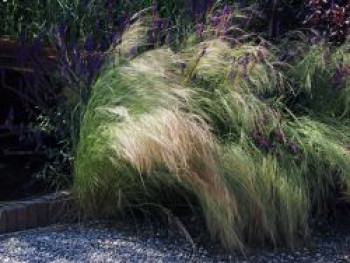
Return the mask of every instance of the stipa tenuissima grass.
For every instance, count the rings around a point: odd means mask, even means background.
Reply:
[[[343,113],[334,118],[318,113],[313,103],[291,108],[284,96],[290,96],[297,101],[302,93],[308,96],[320,88],[318,79],[329,75],[317,76],[317,67],[331,73],[336,72],[339,62],[336,58],[345,54],[341,49],[331,50],[332,72],[323,63],[319,51],[310,46],[309,55],[298,64],[288,66],[278,62],[271,48],[251,43],[231,46],[221,39],[212,40],[193,45],[176,54],[164,47],[148,51],[140,50],[132,56],[127,56],[121,52],[113,52],[112,57],[120,63],[108,65],[95,85],[82,126],[76,162],[74,188],[81,206],[88,215],[119,216],[136,209],[145,211],[151,207],[162,207],[173,209],[179,196],[197,213],[205,218],[208,232],[213,239],[217,239],[229,250],[243,250],[248,245],[268,245],[296,247],[308,238],[308,220],[314,210],[323,211],[335,185],[342,184],[342,191],[349,193],[350,157],[350,135],[347,122],[340,123]],[[130,50],[135,43],[125,41],[123,50]],[[313,95],[305,100],[313,101]],[[345,102],[342,109],[349,107]],[[315,61],[308,66],[309,60]]]

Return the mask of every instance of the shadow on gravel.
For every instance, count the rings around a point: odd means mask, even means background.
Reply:
[[[350,262],[350,226],[349,222],[335,220],[331,222],[320,222],[314,233],[312,247],[296,249],[294,252],[281,250],[277,251],[270,249],[253,249],[244,257],[236,255],[227,255],[215,244],[209,242],[202,236],[198,236],[193,239],[197,246],[193,247],[190,241],[180,234],[178,229],[172,229],[159,225],[144,224],[137,227],[123,223],[93,223],[82,225],[77,224],[56,226],[0,236],[0,262]],[[197,223],[197,229],[201,228]]]

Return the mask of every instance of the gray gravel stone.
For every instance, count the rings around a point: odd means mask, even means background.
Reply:
[[[313,241],[314,245],[310,250],[301,248],[293,252],[288,251],[252,250],[244,257],[237,255],[227,255],[216,248],[215,244],[209,244],[205,247],[195,246],[178,233],[171,233],[167,229],[155,231],[151,226],[143,226],[136,231],[130,226],[119,225],[113,227],[103,224],[96,223],[87,225],[61,225],[9,234],[0,236],[0,263],[29,263],[54,262],[61,263],[84,262],[171,262],[179,263],[186,262],[258,262],[350,262],[350,231],[342,231],[335,233],[316,234]]]

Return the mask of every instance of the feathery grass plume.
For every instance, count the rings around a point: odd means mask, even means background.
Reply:
[[[139,51],[141,51],[150,47],[151,43],[150,44],[149,33],[149,27],[144,25],[143,21],[139,20],[134,23],[134,24],[130,25],[128,29],[123,33],[122,37],[121,44],[117,46],[118,51],[123,55],[126,57],[131,57],[135,56],[141,52]]]
[[[187,102],[194,91],[190,91],[181,85],[176,70],[172,70],[177,60],[175,55],[168,49],[159,49],[147,52],[118,67],[108,67],[96,84],[82,125],[80,142],[76,161],[75,190],[83,208],[88,213],[108,216],[125,212],[128,208],[145,207],[149,204],[159,205],[164,195],[164,189],[172,189],[179,195],[186,193],[196,196],[199,201],[206,219],[208,229],[213,237],[217,237],[225,247],[243,249],[243,245],[233,228],[235,221],[239,220],[234,199],[229,193],[217,162],[218,146],[206,123],[198,116],[185,112]]]
[[[81,182],[77,182],[85,170],[85,165],[89,166],[96,156],[91,153],[101,153],[101,161],[108,161],[108,157],[104,156],[106,149],[110,146],[106,137],[100,136],[107,129],[106,125],[110,121],[122,121],[129,115],[135,115],[145,113],[151,111],[155,105],[164,106],[171,105],[178,108],[186,99],[188,95],[188,91],[177,84],[176,74],[167,75],[166,71],[167,67],[172,65],[174,56],[170,50],[163,49],[161,50],[147,52],[143,56],[135,58],[122,64],[108,66],[96,83],[92,91],[92,95],[82,124],[81,139],[77,155],[76,168],[82,172],[77,171],[76,182],[76,186],[84,185],[84,180]],[[96,172],[95,176],[98,177],[98,165],[96,165]],[[104,165],[99,168],[103,169],[107,166]],[[89,181],[93,180],[93,175]]]
[[[296,121],[287,123],[285,128],[289,137],[293,140],[300,150],[298,158],[294,158],[294,162],[301,168],[301,175],[308,189],[311,205],[319,211],[325,208],[328,199],[339,183],[344,189],[346,195],[350,190],[350,153],[346,146],[350,144],[350,132],[348,127],[335,122],[325,123],[305,117],[301,117]]]
[[[190,59],[187,73],[190,77],[202,80],[209,85],[216,87],[219,84],[223,84],[238,90],[250,91],[254,94],[263,94],[267,92],[275,93],[284,89],[284,78],[282,72],[276,69],[277,60],[272,53],[267,48],[262,45],[240,44],[236,45],[231,48],[229,44],[225,41],[216,39],[214,40],[202,42],[183,54]]]
[[[263,245],[272,244],[275,246],[282,244],[289,247],[294,247],[308,235],[307,223],[308,213],[308,205],[306,196],[306,192],[302,185],[287,176],[287,172],[296,172],[297,168],[288,171],[279,166],[278,161],[273,155],[265,155],[251,144],[248,139],[243,136],[240,143],[234,143],[228,144],[225,148],[225,153],[223,157],[226,177],[231,192],[235,194],[238,210],[242,218],[236,226],[246,243]]]
[[[203,41],[211,40],[220,38],[229,42],[232,44],[251,38],[253,36],[245,31],[251,24],[252,16],[257,15],[256,8],[254,5],[239,3],[231,0],[229,4],[227,1],[212,1],[214,2],[207,11],[205,17],[202,18],[201,23],[197,24],[196,33],[197,34],[189,36],[188,40],[188,44]]]
[[[243,248],[240,240],[233,228],[239,218],[234,197],[228,193],[225,182],[220,173],[217,158],[217,146],[207,124],[197,116],[163,108],[158,108],[153,112],[142,115],[135,121],[131,120],[115,127],[113,134],[114,149],[117,155],[137,170],[141,178],[138,184],[134,186],[133,191],[148,193],[148,188],[156,188],[152,196],[145,197],[155,201],[157,196],[162,192],[162,184],[167,185],[168,178],[172,176],[178,179],[185,189],[194,194],[198,198],[207,222],[208,229],[213,237],[217,237],[228,248]],[[157,177],[155,182],[152,178],[159,169],[168,171],[169,175],[164,174],[162,178]],[[133,204],[133,193],[129,194],[123,194],[129,204]]]
[[[126,28],[123,32],[121,42],[115,48],[114,52],[119,55],[123,58],[127,58],[134,57],[143,52],[149,49],[155,45],[157,40],[152,38],[152,28],[156,25],[153,25],[156,21],[153,20],[156,19],[151,16],[151,8],[147,8],[137,13],[132,17],[128,21]]]
[[[280,118],[280,113],[274,109],[267,103],[260,100],[250,93],[244,93],[224,88],[226,89],[218,89],[212,92],[210,92],[199,90],[194,96],[196,102],[192,110],[203,117],[213,128],[213,132],[223,140],[236,140],[240,138],[242,132],[249,134],[260,132],[269,133],[274,127],[278,126]]]
[[[202,115],[207,117],[208,122],[214,127],[215,132],[219,132],[227,135],[234,134],[239,136],[241,128],[248,133],[264,129],[269,129],[277,123],[279,118],[278,112],[274,109],[276,100],[284,87],[284,81],[283,73],[275,68],[274,56],[268,52],[265,47],[246,44],[237,45],[232,48],[225,42],[221,40],[213,40],[198,45],[188,53],[184,52],[184,54],[190,57],[186,73],[190,81],[195,86],[199,87],[199,98],[196,99],[200,106],[197,105],[194,111],[202,111]],[[188,54],[198,54],[194,57]]]
[[[349,79],[350,73],[350,49],[349,45],[345,44],[342,46],[333,48],[326,45],[320,45],[307,47],[305,51],[295,58],[294,66],[292,68],[290,78],[298,96],[297,104],[293,104],[299,107],[303,107],[305,111],[317,116],[317,118],[336,118],[343,121],[349,119],[350,102],[349,99],[350,83]],[[293,107],[292,103],[290,107]]]

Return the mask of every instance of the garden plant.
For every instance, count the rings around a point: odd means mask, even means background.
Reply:
[[[57,139],[66,143],[67,169],[73,175],[68,184],[87,218],[123,218],[129,214],[140,213],[146,217],[170,212],[175,216],[181,209],[190,208],[191,213],[206,222],[203,231],[228,250],[244,252],[250,246],[269,246],[294,248],[304,244],[310,236],[310,220],[324,213],[329,213],[340,200],[348,205],[350,201],[350,66],[349,18],[350,6],[347,1],[121,1],[46,1],[60,5],[66,12],[52,14],[44,28],[55,36],[53,41],[48,34],[43,37],[43,42],[54,43],[58,51],[60,64],[58,73],[51,77],[60,88],[55,110],[43,103],[42,111],[56,130],[66,129]],[[9,21],[2,34],[20,36],[11,24],[15,20]],[[42,30],[38,24],[33,24],[31,31],[26,31],[29,40]],[[8,10],[25,7],[9,5]],[[70,23],[60,24],[63,16]],[[41,21],[43,14],[37,13],[37,21]],[[293,22],[284,19],[289,16],[294,18]],[[57,119],[57,108],[62,115]],[[97,21],[101,24],[91,27]]]

